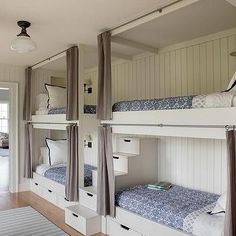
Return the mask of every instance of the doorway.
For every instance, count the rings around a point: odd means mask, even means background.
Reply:
[[[19,125],[18,114],[18,84],[16,83],[0,82],[0,193],[13,192],[18,192],[19,179],[18,162],[19,164],[18,155],[18,129]]]

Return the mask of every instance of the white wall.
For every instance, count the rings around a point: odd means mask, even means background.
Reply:
[[[225,90],[229,81],[236,69],[236,57],[232,57],[228,54],[236,48],[236,29],[226,31],[204,37],[165,48],[161,48],[158,55],[148,53],[136,56],[132,61],[128,61],[120,60],[112,64],[113,102],[124,100],[141,99],[147,99],[174,96],[202,94]],[[226,146],[225,141],[175,138],[161,138],[158,142],[158,177],[162,180],[168,180],[178,184],[203,190],[219,193],[225,190],[226,180]],[[97,68],[87,70],[86,77],[93,80],[93,84],[97,84]],[[88,100],[91,104],[96,104],[96,91],[95,91]]]

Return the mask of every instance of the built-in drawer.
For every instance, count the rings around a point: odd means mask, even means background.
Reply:
[[[126,226],[127,225],[119,224],[119,223],[114,221],[110,219],[109,222],[109,236],[142,236],[142,234],[135,231]]]
[[[137,138],[133,138],[125,137],[123,138],[118,138],[116,144],[116,152],[125,153],[129,153],[138,155],[140,152],[140,140]]]
[[[77,204],[76,202],[72,202],[67,200],[66,197],[65,197],[58,195],[57,196],[57,205],[64,210],[66,207]]]
[[[44,188],[37,182],[33,180],[31,180],[31,191],[38,195],[42,197],[44,197]]]
[[[89,191],[87,191],[84,189],[80,189],[79,194],[79,200],[80,204],[94,211],[98,210],[97,209],[97,196],[96,194]]]
[[[48,201],[55,205],[57,205],[57,196],[52,190],[48,188],[44,188],[44,198]]]
[[[100,232],[100,227],[101,229],[100,222],[100,216],[95,212],[90,209],[87,208],[78,204],[79,205],[74,205],[66,208],[65,211],[65,222],[70,226],[81,233],[87,236],[88,235],[92,235]]]

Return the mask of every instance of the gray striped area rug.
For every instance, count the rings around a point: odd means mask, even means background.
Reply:
[[[67,235],[67,234],[55,225],[48,220],[34,209],[30,207],[21,207],[23,208],[9,209],[11,210],[0,211],[0,235],[3,236],[32,236],[30,235],[37,236],[63,236]]]

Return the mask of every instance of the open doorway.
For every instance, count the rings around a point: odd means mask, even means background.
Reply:
[[[1,175],[0,182],[0,193],[7,192],[9,191],[9,161],[10,163],[9,154],[9,107],[10,99],[9,88],[0,88],[0,171]]]

